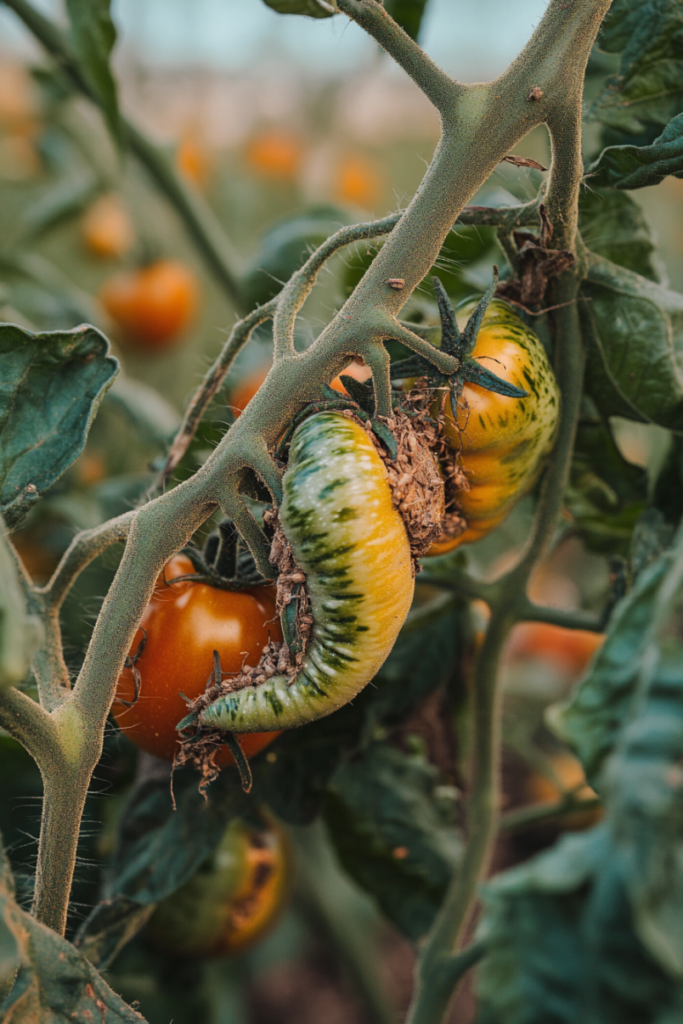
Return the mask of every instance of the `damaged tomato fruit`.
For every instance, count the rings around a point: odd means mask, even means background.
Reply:
[[[282,635],[275,608],[274,587],[255,586],[242,590],[226,590],[190,580],[173,580],[196,572],[189,558],[181,553],[168,562],[144,614],[132,645],[127,665],[120,676],[112,711],[118,726],[136,746],[157,757],[172,761],[178,745],[176,727],[187,711],[187,702],[203,693],[214,666],[214,651],[218,652],[223,674],[239,674],[245,665],[256,665],[265,646],[271,641],[281,641]],[[266,746],[279,734],[256,732],[240,741],[244,753],[248,758]],[[218,768],[235,762],[227,746],[221,746],[214,760]]]
[[[289,871],[286,844],[282,832],[274,823],[264,821],[260,828],[239,819],[234,819],[209,858],[181,888],[160,902],[146,928],[146,936],[154,946],[173,956],[195,958],[236,954],[260,939],[277,918],[287,896]]]

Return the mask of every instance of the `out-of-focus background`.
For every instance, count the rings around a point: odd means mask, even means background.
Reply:
[[[331,231],[342,222],[380,216],[409,202],[438,139],[438,119],[427,101],[371,40],[344,19],[283,18],[257,0],[119,0],[112,6],[119,34],[115,62],[124,110],[151,136],[164,142],[191,188],[204,196],[224,226],[244,273],[252,270],[253,301],[261,300],[278,267],[262,271],[263,236],[281,221],[312,210]],[[208,273],[179,220],[136,163],[116,156],[97,113],[82,100],[65,98],[43,72],[44,56],[7,8],[0,11],[0,317],[40,329],[66,328],[89,320],[109,335],[129,379],[151,385],[164,397],[171,426],[237,317],[236,307]],[[121,958],[111,982],[155,1024],[170,1020],[262,1024],[357,1024],[369,1013],[338,953],[340,940],[302,900],[295,901],[267,940],[240,958],[199,964],[164,964],[140,942]],[[155,453],[133,445],[134,433],[114,403],[103,406],[85,452],[16,538],[35,580],[45,580],[73,533],[132,506],[149,482],[148,463]],[[496,77],[526,41],[545,9],[545,0],[431,0],[419,42],[446,71],[468,82]],[[510,806],[536,799],[554,799],[559,791],[541,774],[533,778],[516,757],[536,728],[544,705],[563,696],[591,653],[562,649],[557,637],[538,643],[526,632],[513,639],[508,666],[508,708],[521,726],[506,755]],[[172,344],[154,349],[135,341],[105,299],[107,286],[116,275],[167,257],[180,262],[194,279],[194,296]],[[396,1009],[405,1010],[411,989],[413,955],[407,942],[383,921],[370,899],[341,875],[322,839],[315,855],[340,921],[373,937],[377,971]],[[133,776],[133,749],[122,737],[111,734],[90,815],[96,826],[79,877],[72,929],[94,901],[101,865],[111,851],[116,813]],[[37,774],[17,744],[0,736],[1,823],[16,869],[29,871],[35,854]],[[567,544],[537,582],[538,597],[564,607],[597,603],[606,590],[605,564],[576,543]],[[671,285],[683,288],[683,182],[670,177],[657,189],[642,189],[637,196],[658,236]],[[116,565],[106,557],[81,576],[64,613],[70,663],[77,669],[97,608]],[[460,298],[486,285],[501,254],[488,232],[464,231],[451,268],[453,294]],[[317,333],[343,298],[349,267],[339,257],[306,307],[300,343]],[[481,200],[500,205],[536,194],[541,172],[501,164],[481,192]],[[629,459],[644,468],[661,456],[661,440],[654,429],[629,426],[620,435]],[[472,557],[490,568],[527,529],[525,503],[493,542]],[[557,833],[548,829],[525,833],[500,850],[499,867],[546,845]],[[234,375],[238,384],[268,364],[270,335],[265,330],[240,359]],[[516,150],[547,165],[550,159],[545,133],[539,129]],[[581,784],[579,765],[562,755],[554,766],[567,787]],[[216,440],[209,433],[193,451],[198,464]],[[430,743],[429,723],[415,723],[416,742]],[[43,0],[35,6],[59,19],[60,4]],[[452,1019],[469,1020],[466,992]],[[597,131],[588,130],[587,151],[597,148]],[[54,194],[63,196],[60,216]]]

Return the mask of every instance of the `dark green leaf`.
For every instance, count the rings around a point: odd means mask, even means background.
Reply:
[[[683,296],[591,253],[588,277],[581,289],[580,313],[585,336],[588,343],[588,360],[586,372],[587,389],[603,416],[619,415],[676,430],[683,430]]]
[[[100,103],[109,129],[114,139],[118,142],[120,138],[120,123],[116,84],[110,68],[110,55],[116,41],[116,30],[110,14],[110,0],[66,0],[66,6],[70,21],[72,47],[78,65],[90,87]]]
[[[671,554],[665,553],[645,570],[636,581],[631,592],[615,607],[605,642],[592,662],[589,672],[566,704],[553,715],[553,722],[565,740],[575,748],[592,785],[599,784],[599,775],[605,759],[614,748],[621,728],[631,715],[641,663],[648,641],[646,633],[661,584],[671,563]]]
[[[625,193],[608,190],[594,191],[592,179],[588,188],[582,190],[579,205],[579,226],[583,240],[592,252],[658,283],[662,276],[656,261],[655,250],[650,228],[638,203]]]
[[[412,39],[418,40],[421,25],[427,5],[427,0],[385,0],[385,8],[391,16],[406,32]]]
[[[210,854],[223,835],[227,822],[248,807],[236,771],[226,769],[210,788],[206,799],[198,792],[198,775],[190,770],[175,773],[173,786],[176,805],[174,809],[168,774],[150,779],[137,787],[123,812],[119,825],[119,838],[104,899],[79,929],[76,943],[99,963],[106,964],[145,922],[148,915],[142,912],[178,889],[197,869]]]
[[[344,208],[324,203],[285,219],[271,228],[261,240],[259,249],[250,262],[241,282],[244,306],[249,309],[266,302],[278,294],[291,275],[303,265],[313,251],[341,227],[352,222],[349,211]]]
[[[608,186],[615,189],[635,189],[659,184],[666,176],[683,177],[683,114],[679,114],[669,123],[664,131],[651,145],[641,146],[631,145],[611,146],[602,151],[598,159],[587,169],[586,177],[590,186]]]
[[[109,353],[108,340],[93,327],[83,326],[71,331],[35,334],[13,324],[0,325],[0,360],[3,366],[3,387],[0,393],[0,435],[2,439],[0,463],[0,498],[6,521],[10,527],[16,525],[44,491],[57,480],[82,451],[91,424],[101,400],[118,370],[118,362]]]
[[[605,88],[592,105],[590,115],[603,124],[632,135],[639,135],[650,124],[665,125],[682,109],[683,103],[683,9],[677,0],[615,0],[604,23],[599,42],[601,48],[612,53],[621,53],[619,74],[608,79]]]
[[[294,14],[303,15],[316,18],[323,18],[333,16],[336,12],[336,0],[323,0],[323,4],[317,0],[264,0],[265,5],[281,14]]]
[[[19,971],[13,986],[0,1007],[0,1018],[8,1023],[31,1022],[38,1024],[71,1024],[73,1020],[119,1022],[127,1024],[139,1024],[143,1018],[114,993],[90,963],[68,942],[19,908],[15,901],[10,869],[3,856],[0,865],[0,919],[15,939]]]
[[[24,681],[28,672],[32,653],[41,637],[42,628],[37,618],[27,616],[26,603],[16,570],[15,561],[6,542],[4,524],[0,518],[0,691],[5,687],[18,685]]]
[[[566,507],[572,516],[574,524],[588,548],[602,554],[627,554],[634,526],[647,500],[647,472],[626,462],[618,449],[606,424],[596,415],[590,416],[587,409],[579,424],[572,463],[570,482],[565,498]]]
[[[461,855],[461,839],[453,824],[439,807],[435,795],[439,773],[418,755],[408,756],[386,745],[377,744],[340,767],[329,786],[325,809],[325,819],[341,863],[352,877],[376,898],[380,907],[408,938],[417,941],[426,934],[438,910],[453,869]]]

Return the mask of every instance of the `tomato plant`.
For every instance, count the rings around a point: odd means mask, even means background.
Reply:
[[[177,555],[167,563],[144,615],[129,654],[130,665],[121,674],[112,711],[118,726],[135,745],[157,757],[172,761],[178,745],[176,727],[186,713],[187,701],[197,698],[205,689],[214,667],[214,650],[219,653],[223,673],[238,674],[245,664],[257,665],[263,649],[271,640],[279,641],[282,637],[271,589],[263,586],[238,591],[221,589],[189,580],[173,580],[196,573],[188,556]],[[259,752],[273,740],[278,733],[253,733],[243,738],[241,744],[247,757]],[[234,764],[233,754],[224,746],[216,756],[218,766]],[[136,674],[140,680],[136,692]]]
[[[60,25],[29,0],[5,0],[6,13],[46,51],[13,100],[12,73],[0,72],[0,137],[2,218],[0,360],[0,772],[8,785],[0,800],[0,1017],[138,1021],[119,990],[153,1023],[239,1016],[285,948],[287,982],[337,963],[372,1024],[439,1024],[448,1019],[498,1024],[669,1023],[681,1017],[683,607],[683,298],[668,284],[647,217],[658,218],[670,280],[681,284],[677,243],[682,147],[680,5],[666,0],[550,0],[527,46],[493,82],[460,83],[438,67],[418,43],[426,11],[441,32],[432,0],[264,0],[263,21],[297,50],[302,86],[261,85],[257,105],[246,98],[221,150],[207,100],[187,111],[204,78],[149,71],[119,85],[110,60],[116,37],[108,0],[67,0]],[[353,23],[432,105],[441,134],[421,185],[409,178],[430,126],[397,84],[357,74],[321,86],[304,49],[325,17]],[[212,138],[211,188],[198,189],[202,161],[152,141],[128,110],[160,95],[177,139],[190,123]],[[270,947],[223,971],[202,961],[255,938],[280,901],[288,847],[296,864],[295,909]],[[118,259],[135,238],[153,237],[167,257],[108,278],[82,245]],[[400,932],[402,973],[412,955],[414,986],[386,986],[388,924]],[[39,786],[44,797],[33,878],[23,836],[32,834]],[[192,342],[168,361],[131,358],[175,345],[194,320]],[[133,233],[112,217],[112,188],[137,212]],[[105,312],[121,346],[125,373],[98,325]],[[549,566],[563,578],[562,599],[537,584]],[[354,223],[357,204],[378,208],[379,220]],[[199,262],[208,303],[197,321]],[[322,1001],[317,1016],[353,1017]],[[191,15],[214,31],[206,4]],[[352,208],[309,200],[340,195]],[[258,1019],[282,1018],[254,1002]],[[562,839],[565,824],[587,827]]]
[[[199,298],[198,285],[194,274],[186,265],[176,260],[162,259],[134,271],[122,272],[108,279],[100,289],[100,299],[104,307],[120,329],[122,342],[145,351],[161,351],[177,343],[195,315]]]
[[[239,953],[259,939],[273,924],[281,912],[288,888],[289,865],[284,834],[273,824],[254,827],[237,818],[231,822],[210,857],[179,890],[159,904],[146,928],[149,941],[175,957],[195,957],[222,956]]]

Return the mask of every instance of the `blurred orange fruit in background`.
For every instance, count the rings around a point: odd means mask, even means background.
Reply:
[[[100,299],[105,309],[121,329],[121,342],[133,348],[150,351],[161,351],[177,343],[181,334],[190,323],[197,309],[199,298],[199,286],[195,275],[189,267],[177,260],[161,259],[137,269],[120,273],[108,279],[100,289]]]
[[[262,132],[251,139],[246,148],[246,160],[250,169],[265,177],[284,180],[294,180],[300,171],[303,157],[303,145],[301,139],[295,134],[279,129],[270,129]]]
[[[132,222],[121,197],[114,193],[108,193],[98,197],[89,207],[82,220],[82,236],[87,249],[93,254],[102,258],[119,258],[133,247],[135,236]]]

